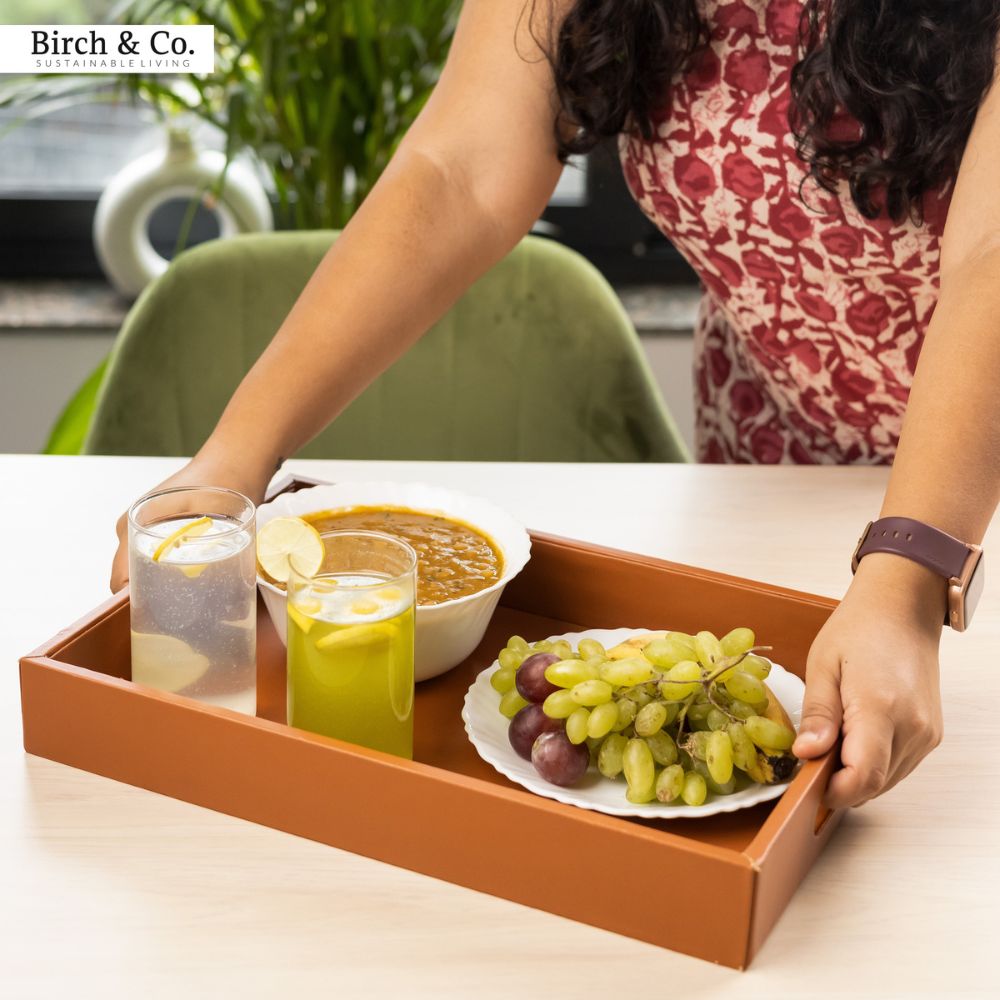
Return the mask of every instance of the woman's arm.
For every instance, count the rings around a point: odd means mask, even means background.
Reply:
[[[552,128],[556,110],[551,70],[531,30],[546,28],[548,6],[539,4],[539,17],[529,26],[523,0],[466,0],[447,63],[437,87],[382,177],[315,272],[273,340],[236,391],[210,438],[188,466],[167,482],[171,485],[206,483],[231,486],[259,499],[277,465],[316,435],[435,322],[475,279],[508,253],[541,214],[561,172]],[[118,522],[119,546],[112,569],[113,590],[128,579],[123,520]],[[553,0],[556,16],[569,0]]]
[[[1000,186],[996,181],[1000,157],[1000,88],[994,86],[981,107],[961,165],[942,243],[939,302],[926,334],[909,399],[902,435],[880,516],[907,516],[921,520],[968,542],[980,542],[1000,500]],[[827,799],[833,806],[856,805],[886,790],[908,774],[940,740],[942,731],[937,651],[946,605],[946,582],[918,564],[888,553],[866,555],[844,600],[815,641],[809,657],[803,725],[795,750],[801,756],[815,756],[828,750],[843,727],[842,768],[832,779]]]

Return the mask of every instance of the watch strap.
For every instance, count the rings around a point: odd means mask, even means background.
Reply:
[[[923,565],[948,580],[961,577],[971,550],[967,544],[945,532],[917,520],[904,517],[885,517],[871,523],[862,537],[856,550],[853,565],[854,570],[863,557],[874,552],[886,552],[902,556]]]

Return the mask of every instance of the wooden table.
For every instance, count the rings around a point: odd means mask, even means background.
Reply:
[[[25,755],[21,746],[16,659],[104,597],[116,514],[180,463],[170,459],[0,457],[3,600],[0,771],[0,995],[16,998],[68,996],[193,997],[537,998],[670,997],[807,998],[996,997],[1000,980],[993,942],[1000,915],[1000,585],[989,579],[975,627],[965,636],[945,634],[942,655],[947,734],[944,743],[914,775],[887,796],[849,815],[749,971],[741,974]],[[492,497],[529,526],[829,595],[841,594],[849,579],[848,559],[861,525],[877,511],[886,471],[865,469],[301,462],[290,468],[329,479],[420,479]]]

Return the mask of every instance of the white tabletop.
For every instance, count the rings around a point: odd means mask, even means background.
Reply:
[[[32,757],[21,750],[17,659],[104,598],[116,514],[180,464],[172,459],[0,457],[0,527],[2,562],[0,740],[0,995],[17,998],[92,995],[141,997],[278,996],[485,998],[716,997],[760,998],[851,997],[995,997],[1000,981],[992,944],[1000,917],[1000,587],[990,578],[973,631],[944,638],[942,653],[946,740],[915,774],[885,797],[848,816],[747,973],[739,973]],[[839,596],[848,582],[850,553],[863,522],[876,514],[887,473],[869,469],[410,463],[300,462],[289,468],[326,479],[419,479],[484,495],[502,504],[528,526],[828,595]]]

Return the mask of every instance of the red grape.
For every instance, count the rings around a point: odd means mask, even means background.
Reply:
[[[560,720],[549,718],[538,704],[529,704],[521,709],[511,721],[508,732],[510,743],[519,756],[530,761],[533,744],[543,732],[563,730],[564,722]]]
[[[543,702],[547,696],[559,688],[547,680],[544,675],[546,668],[551,664],[559,661],[560,657],[553,653],[536,653],[526,658],[521,664],[516,673],[516,687],[521,696],[530,702],[539,703]]]
[[[590,755],[586,742],[575,746],[563,732],[544,732],[537,739],[532,747],[531,761],[540,776],[551,783],[562,786],[568,786],[579,780],[587,770],[590,762]]]

